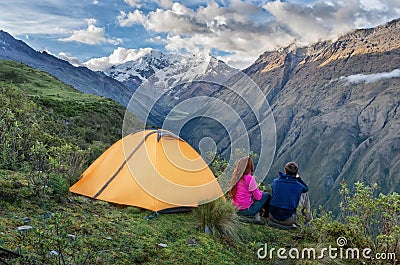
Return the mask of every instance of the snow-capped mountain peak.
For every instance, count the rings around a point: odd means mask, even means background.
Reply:
[[[167,55],[158,50],[150,49],[140,57],[134,60],[128,61],[122,64],[112,66],[105,70],[104,73],[109,76],[132,87],[136,88],[142,82],[147,79],[155,73],[163,68],[171,66],[182,62],[184,56],[180,55],[173,54]]]

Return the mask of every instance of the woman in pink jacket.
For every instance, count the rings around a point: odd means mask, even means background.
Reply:
[[[232,201],[232,203],[238,210],[238,215],[251,216],[256,216],[257,221],[262,221],[259,214],[263,209],[264,213],[263,216],[268,217],[268,209],[270,198],[271,197],[269,193],[259,190],[255,179],[252,175],[254,172],[254,165],[252,159],[249,157],[243,157],[236,163],[235,168],[232,175],[231,184],[231,188],[228,194]]]

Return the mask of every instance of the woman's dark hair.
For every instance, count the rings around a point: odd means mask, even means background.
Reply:
[[[255,173],[254,172],[254,164],[251,158],[252,157],[243,157],[236,163],[235,168],[232,174],[231,182],[230,186],[231,188],[228,193],[228,197],[232,198],[236,195],[238,182],[242,179],[244,175],[251,174]]]

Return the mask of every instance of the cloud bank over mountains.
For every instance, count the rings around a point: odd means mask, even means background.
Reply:
[[[334,39],[356,28],[373,27],[400,16],[400,1],[390,0],[379,0],[315,1],[310,4],[305,4],[300,1],[294,2],[273,1],[262,4],[248,1],[232,0],[228,5],[222,5],[214,1],[209,1],[207,5],[192,9],[180,3],[173,3],[170,8],[160,9],[146,13],[138,9],[131,12],[121,11],[118,20],[120,27],[127,27],[138,24],[143,26],[147,31],[166,34],[167,36],[149,40],[163,43],[167,50],[177,52],[192,51],[208,53],[216,49],[224,53],[218,57],[237,67],[241,68],[249,65],[264,51],[287,46],[293,43],[302,46],[311,44],[321,40]]]
[[[359,74],[342,77],[338,78],[341,80],[344,80],[350,83],[356,84],[359,83],[371,83],[376,82],[380,80],[400,77],[400,69],[394,69],[394,70],[390,72],[386,72],[370,74]]]
[[[29,41],[40,41],[41,37],[45,43],[39,43],[42,50],[50,50],[54,54],[70,54],[64,58],[71,57],[85,63],[94,57],[103,58],[97,62],[102,63],[105,57],[114,57],[114,49],[117,53],[122,49],[130,50],[149,47],[159,49],[163,52],[182,53],[201,53],[210,54],[238,68],[247,67],[256,60],[259,55],[266,51],[274,50],[294,43],[299,46],[305,46],[323,40],[334,39],[354,29],[374,27],[400,17],[400,0],[293,0],[281,1],[255,0],[251,1],[239,0],[190,0],[184,1],[162,0],[130,0],[108,1],[103,0],[83,1],[46,0],[40,1],[16,0],[7,1],[0,6],[0,28],[25,37]],[[125,62],[122,55],[120,63]]]
[[[119,48],[115,49],[112,54],[107,57],[94,58],[84,63],[84,67],[85,66],[92,70],[97,71],[103,71],[114,65],[122,64],[129,61],[133,61],[138,59],[151,52],[152,48],[129,49],[119,47]]]

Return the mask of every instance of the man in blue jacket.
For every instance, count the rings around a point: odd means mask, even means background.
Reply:
[[[294,162],[290,162],[285,165],[285,173],[279,172],[279,178],[274,179],[272,183],[272,197],[270,202],[269,215],[270,221],[286,226],[292,226],[296,228],[298,219],[297,209],[299,205],[302,213],[305,217],[306,221],[305,225],[309,225],[312,219],[312,216],[310,210],[310,203],[308,195],[308,186],[298,174],[298,165]]]

